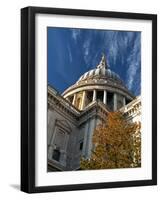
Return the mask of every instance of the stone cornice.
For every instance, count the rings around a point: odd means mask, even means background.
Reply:
[[[75,108],[75,107],[70,104],[72,103],[70,103],[59,94],[52,90],[52,88],[48,88],[48,109],[51,109],[55,110],[61,115],[63,114],[65,118],[66,118],[76,125],[79,122],[77,122],[79,114],[80,114],[80,111]]]
[[[110,112],[106,106],[100,101],[96,102],[96,101],[94,102],[90,105],[82,112],[81,113],[79,117],[79,125],[80,125],[85,122],[91,118],[95,117],[96,116],[102,119],[103,120],[105,120],[106,119],[109,112]]]
[[[50,87],[48,87],[48,99],[53,99],[54,101],[54,98],[56,102],[57,100],[61,102],[65,108],[70,109],[68,110],[72,113],[80,114],[80,111],[75,107],[68,101],[64,98],[57,92],[55,91]]]
[[[90,104],[82,111],[80,111],[77,109],[70,103],[65,99],[58,93],[54,90],[51,89],[53,88],[48,88],[48,108],[54,109],[59,113],[65,117],[70,120],[77,126],[81,125],[83,123],[93,117],[97,116],[103,120],[105,120],[106,119],[108,114],[110,111],[106,105],[105,105],[100,101],[95,101]],[[141,107],[141,102],[140,97],[138,97],[128,104],[120,109],[120,111],[124,113],[127,118],[129,118],[137,113],[137,115],[139,114]]]
[[[71,106],[71,104],[58,94],[59,93],[54,92],[50,89],[49,91],[48,89],[48,108],[54,109],[59,113],[62,115],[63,112],[64,117],[67,116],[67,118],[73,122],[76,126],[78,126],[90,118],[91,118],[97,115],[98,116],[102,119],[106,118],[108,114],[110,111],[101,101],[97,101],[93,102],[87,107],[82,111],[78,111],[75,107]]]
[[[48,109],[54,110],[61,115],[62,115],[67,119],[76,125],[77,123],[77,119],[78,115],[77,114],[70,111],[70,109],[66,109],[66,107],[64,107],[64,105],[58,101],[52,100],[48,100]]]

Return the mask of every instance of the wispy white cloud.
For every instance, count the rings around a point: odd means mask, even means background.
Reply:
[[[126,84],[130,90],[132,90],[137,93],[140,89],[140,63],[141,55],[140,34],[136,34],[135,32],[126,32],[126,33],[111,31],[109,35],[109,33],[104,33],[104,38],[106,49],[108,48],[109,52],[110,61],[112,62],[112,65],[117,65],[118,60],[122,67],[122,70],[127,70],[125,71],[126,77]]]
[[[71,29],[72,33],[72,39],[73,37],[74,41],[77,41],[78,36],[79,36],[81,31],[79,30],[81,29]]]
[[[85,63],[88,65],[90,58],[90,54],[89,56],[91,44],[90,45],[90,41],[91,43],[90,38],[89,38],[87,39],[83,42],[83,51],[84,55],[83,53]]]
[[[118,58],[119,50],[118,36],[118,32],[113,32],[112,35],[112,39],[110,41],[109,49],[110,47],[109,51],[110,49],[110,56],[113,61],[113,64],[116,64],[117,58]]]
[[[116,71],[118,67],[123,69],[119,69],[120,73],[124,76],[124,82],[125,80],[127,86],[130,90],[134,90],[134,88],[140,90],[140,80],[138,80],[138,78],[137,74],[141,75],[139,74],[141,73],[137,71],[140,69],[140,35],[135,33],[136,32],[108,31],[103,31],[99,32],[94,30],[88,31],[88,35],[84,34],[81,30],[82,29],[71,29],[72,33],[71,35],[73,40],[75,44],[80,44],[79,51],[82,55],[82,57],[84,61],[86,69],[87,69],[94,66],[90,66],[96,64],[96,59],[98,62],[98,57],[104,52],[109,60],[107,61],[109,65],[114,66]],[[72,61],[72,55],[70,49],[69,50],[69,57],[71,63]],[[122,74],[124,69],[125,71],[124,75]]]
[[[110,31],[110,34],[104,34],[104,37],[106,49],[110,50],[109,51],[109,55],[110,59],[114,65],[115,65],[118,58],[118,56],[124,55],[122,54],[124,50],[124,49],[127,44],[128,40],[128,38],[122,35],[118,32],[112,31]],[[123,56],[122,58],[122,63],[123,61]]]
[[[90,41],[89,39],[85,41],[83,45],[84,51],[84,55],[87,56],[88,56],[89,53]]]
[[[113,64],[117,64],[116,63],[118,52],[118,44],[116,39],[114,38],[117,36],[114,36],[113,42],[110,42],[109,49],[109,51],[110,55],[109,55],[111,59],[112,61],[113,59]]]
[[[67,45],[68,52],[69,56],[69,60],[71,64],[73,60],[72,56],[71,49],[69,45]]]
[[[135,84],[135,87],[138,81],[137,72],[139,70],[140,66],[141,53],[140,50],[141,50],[140,47],[140,36],[138,35],[134,41],[132,52],[130,53],[127,59],[127,63],[128,67],[127,72],[126,81],[129,89],[132,89],[134,86]],[[139,85],[141,84],[138,84],[139,88],[140,87]]]

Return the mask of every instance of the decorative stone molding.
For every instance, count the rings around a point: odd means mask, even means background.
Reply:
[[[129,120],[133,119],[138,116],[141,116],[141,97],[139,96],[137,97],[131,102],[120,109],[121,112],[123,112],[125,117]]]

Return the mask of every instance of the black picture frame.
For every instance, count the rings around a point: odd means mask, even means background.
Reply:
[[[59,8],[31,7],[21,8],[21,190],[28,193],[49,192],[75,190],[98,189],[105,188],[128,187],[134,186],[138,186],[157,185],[157,15],[151,14],[129,13],[104,11],[88,10],[65,9]],[[148,20],[152,20],[152,179],[148,180],[129,181],[113,182],[92,183],[88,184],[63,185],[55,186],[46,186],[36,187],[35,184],[35,117],[35,94],[36,90],[35,85],[35,22],[35,14],[54,14],[75,16],[94,17],[101,17],[129,19]]]

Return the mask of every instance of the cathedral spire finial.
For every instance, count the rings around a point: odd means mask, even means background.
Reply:
[[[106,60],[105,54],[103,52],[102,55],[101,60],[98,66],[96,67],[99,68],[103,68],[107,69],[108,67]]]

